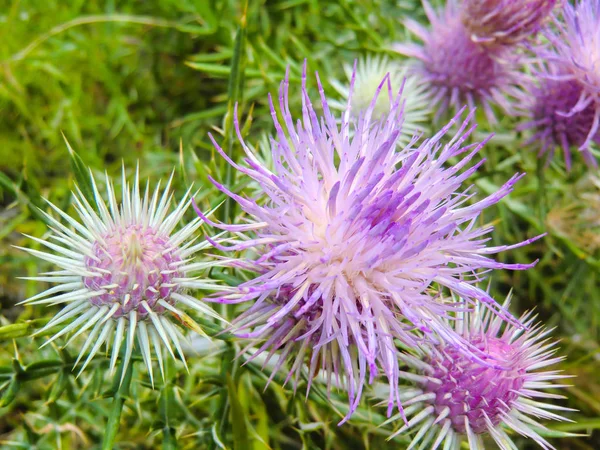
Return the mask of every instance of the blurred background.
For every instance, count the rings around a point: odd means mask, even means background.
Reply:
[[[51,360],[66,367],[71,356],[57,348],[36,349],[44,339],[28,337],[48,311],[14,305],[42,289],[37,284],[16,279],[48,269],[13,245],[29,245],[21,233],[43,236],[47,229],[37,208],[46,209],[42,196],[67,209],[74,177],[65,140],[97,174],[119,175],[122,163],[131,170],[139,160],[142,175],[156,181],[176,169],[176,189],[182,193],[190,182],[203,189],[198,199],[204,207],[215,206],[223,199],[208,183],[207,174],[223,178],[225,169],[206,134],[210,132],[239,150],[226,132],[225,116],[232,106],[228,100],[235,94],[249,142],[256,145],[273,131],[266,94],[275,94],[289,66],[294,111],[299,111],[299,82],[305,57],[310,71],[318,70],[327,94],[335,97],[332,80],[346,81],[342,65],[365,53],[387,53],[386,44],[406,37],[400,19],[406,14],[423,21],[423,12],[418,0],[250,0],[246,11],[242,2],[230,0],[129,0],[117,1],[0,0],[0,327],[0,377],[12,373],[14,358],[26,366],[41,361],[32,382],[17,386],[12,402],[0,408],[0,448],[95,448],[103,433],[102,421],[111,400],[104,398],[109,385],[100,362],[76,381],[67,370],[49,370]],[[560,369],[575,376],[562,404],[579,410],[569,415],[576,423],[553,424],[554,430],[588,435],[550,440],[559,449],[600,449],[600,291],[598,287],[600,235],[600,190],[582,163],[568,175],[559,163],[542,172],[535,153],[522,146],[511,118],[505,117],[493,129],[482,123],[479,136],[493,131],[497,136],[483,151],[488,160],[476,179],[479,192],[491,192],[518,170],[529,173],[509,198],[487,212],[483,220],[496,225],[495,245],[514,243],[547,231],[550,235],[532,245],[499,256],[500,260],[526,262],[539,258],[539,264],[528,272],[502,273],[493,277],[492,290],[500,300],[512,289],[515,312],[533,308],[561,342],[561,352],[569,357]],[[171,368],[169,382],[154,392],[146,386],[142,375],[132,388],[135,400],[125,409],[120,448],[167,448],[175,435],[179,448],[405,448],[408,441],[402,437],[386,442],[394,426],[382,426],[384,410],[366,405],[346,426],[336,427],[340,418],[317,393],[307,400],[274,382],[263,392],[266,378],[258,369],[246,368],[240,384],[234,390],[223,381],[222,352],[230,351],[217,345],[191,362],[191,374]],[[232,62],[238,29],[244,29],[244,40],[237,40],[242,58],[232,77]],[[222,399],[235,403],[236,415],[222,413]],[[245,424],[246,440],[241,440],[236,422]],[[309,77],[309,90],[316,95],[315,81]],[[518,449],[535,448],[521,439]],[[244,180],[238,180],[237,189],[245,189]],[[9,388],[2,377],[3,396]],[[18,321],[22,328],[5,328]]]

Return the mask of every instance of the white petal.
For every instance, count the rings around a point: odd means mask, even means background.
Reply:
[[[174,325],[171,324],[167,319],[163,317],[161,321],[171,340],[174,344],[187,372],[189,372],[189,368],[188,368],[184,353],[179,341],[179,338],[175,329]]]
[[[89,319],[86,324],[85,324],[74,333],[69,339],[65,345],[69,345],[75,338],[95,324],[105,315],[108,310],[108,306],[103,306],[97,310],[96,314]]]
[[[140,346],[140,348],[144,362],[148,370],[151,381],[152,386],[154,386],[151,353],[147,328],[144,320],[140,320],[138,326],[138,339]]]
[[[54,294],[58,292],[71,291],[84,287],[81,281],[78,277],[77,281],[70,282],[52,287],[42,292],[19,303],[19,304],[23,304],[35,301],[35,300],[46,297],[49,295]],[[85,288],[79,291],[82,292],[86,292],[89,291]]]
[[[109,342],[111,335],[115,325],[115,321],[110,321],[105,324],[101,333],[96,343],[90,352],[88,357],[81,368],[80,373],[83,371],[95,355],[96,355],[103,343]]]
[[[452,433],[450,430],[451,425],[451,421],[449,420],[445,420],[443,425],[431,449],[432,450],[436,450],[448,435],[449,431]],[[446,439],[449,440],[451,439]]]
[[[165,330],[162,325],[160,320],[154,311],[153,312],[146,302],[140,303],[145,307],[152,322],[161,339],[171,356],[175,359],[175,356],[171,348],[169,340]]]
[[[158,360],[160,370],[163,381],[165,380],[164,364],[162,354],[163,349],[160,343],[158,335],[156,331],[153,327],[150,327],[150,334],[152,341],[153,346]]]
[[[88,301],[84,299],[70,304],[64,308],[54,317],[41,329],[37,331],[34,335],[40,334],[57,325],[81,313],[85,310],[90,308]]]
[[[97,307],[91,306],[89,310],[66,327],[61,330],[42,345],[40,348],[44,347],[63,335],[75,329],[88,320],[97,312]]]
[[[117,359],[120,352],[121,347],[124,335],[125,324],[126,318],[123,316],[118,319],[117,324],[112,352],[109,373],[110,371],[111,377],[114,373]]]
[[[208,306],[203,304],[197,300],[189,296],[176,293],[174,293],[170,296],[175,300],[204,314],[222,321],[225,321],[218,313]]]
[[[137,319],[137,312],[133,310],[129,314],[129,326],[127,336],[126,349],[123,364],[123,370],[121,376],[120,384],[122,384],[127,371],[128,366],[130,363],[131,357],[133,350],[135,339]]]

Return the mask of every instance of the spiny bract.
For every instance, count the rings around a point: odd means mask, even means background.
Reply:
[[[330,107],[343,111],[348,110],[348,100],[351,96],[350,110],[356,115],[363,113],[369,108],[372,101],[376,97],[376,103],[373,112],[374,118],[384,117],[388,115],[397,92],[402,86],[403,110],[403,120],[402,133],[399,142],[402,146],[407,144],[415,134],[427,132],[429,128],[427,124],[431,111],[431,106],[428,96],[426,86],[418,80],[416,76],[410,74],[407,65],[390,59],[385,56],[369,54],[365,57],[358,59],[355,63],[354,67],[348,64],[344,64],[344,70],[348,80],[348,84],[344,84],[336,80],[330,80],[331,85],[335,88],[342,97],[342,101],[329,101]],[[390,74],[382,95],[374,96],[386,74]]]

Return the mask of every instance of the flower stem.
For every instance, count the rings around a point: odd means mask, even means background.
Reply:
[[[540,223],[544,224],[546,220],[547,212],[546,186],[545,171],[545,158],[538,158],[537,163],[538,193],[538,211]]]
[[[120,368],[115,375],[115,385],[118,386],[114,395],[111,409],[108,417],[108,421],[102,446],[102,450],[113,450],[115,441],[119,428],[121,415],[125,400],[129,393],[133,369],[133,361],[129,361],[128,365],[125,358],[121,358]],[[126,371],[121,383],[121,377],[124,369]]]
[[[241,104],[243,98],[245,67],[246,29],[246,13],[248,4],[247,0],[244,3],[243,12],[234,42],[231,70],[229,78],[228,95],[229,99],[227,112],[224,125],[225,137],[224,147],[227,154],[233,161],[238,160],[234,154],[235,134],[235,122],[238,118],[234,116],[238,104]],[[225,202],[223,210],[223,220],[228,223],[232,223],[235,216],[235,204],[229,196],[227,196]],[[233,175],[233,170],[231,164],[226,164],[225,173],[226,186],[231,189],[234,182]]]

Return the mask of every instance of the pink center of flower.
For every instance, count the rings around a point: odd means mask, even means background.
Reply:
[[[436,398],[431,401],[438,415],[449,409],[449,418],[454,429],[461,434],[466,432],[465,419],[468,419],[469,426],[474,433],[479,434],[486,432],[488,428],[487,417],[493,426],[500,423],[504,414],[518,397],[518,391],[523,387],[525,371],[518,366],[518,354],[511,345],[497,338],[488,338],[486,347],[482,340],[473,344],[481,350],[486,350],[491,356],[490,364],[499,365],[504,361],[505,370],[484,365],[465,356],[453,347],[448,347],[427,361],[435,370],[429,375],[442,383],[428,382],[424,389],[427,393],[436,393]]]
[[[175,279],[183,275],[176,269],[181,259],[168,244],[169,238],[156,233],[153,229],[136,225],[131,225],[123,229],[119,229],[107,234],[100,240],[95,242],[92,249],[94,257],[86,257],[85,262],[87,270],[101,275],[82,277],[85,287],[94,291],[106,291],[103,294],[92,298],[91,303],[97,306],[120,304],[120,307],[113,317],[126,315],[135,309],[141,318],[147,317],[148,310],[141,302],[146,302],[150,309],[158,314],[164,312],[164,307],[157,304],[160,299],[171,304],[175,303],[170,297],[173,292],[178,292],[179,287]]]

